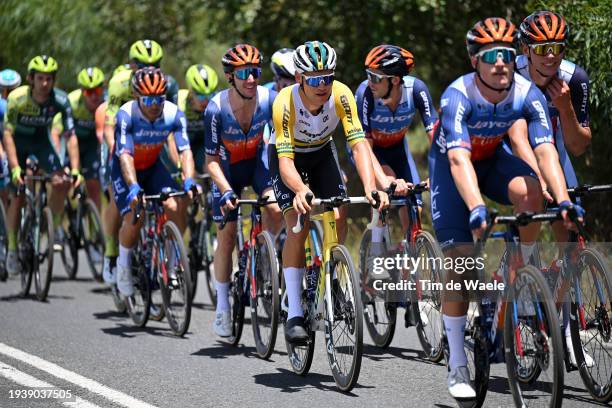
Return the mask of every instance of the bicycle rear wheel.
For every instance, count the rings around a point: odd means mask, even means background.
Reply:
[[[134,294],[126,298],[126,308],[129,315],[132,320],[137,327],[145,327],[149,319],[151,300],[151,284],[142,254],[142,244],[140,240],[137,246],[133,253],[132,266],[132,277],[134,281]]]
[[[67,228],[65,223],[63,223],[64,236],[62,242],[60,243],[61,247],[59,251],[66,273],[69,279],[75,279],[78,269],[78,237],[76,237],[76,231],[77,227],[75,223],[81,222],[76,219],[76,211],[72,207],[70,201],[66,199],[64,215],[68,219]]]
[[[22,222],[19,231],[18,240],[20,244],[18,249],[21,285],[19,295],[21,297],[26,297],[29,293],[31,286],[35,261],[34,240],[32,228],[32,214],[28,211],[22,211]]]
[[[79,221],[81,224],[80,232],[81,231],[84,247],[88,263],[93,276],[96,281],[102,282],[103,256],[105,248],[105,243],[100,214],[95,204],[91,199],[87,199],[84,204],[82,217]]]
[[[256,253],[255,258],[255,271],[254,288],[251,288],[250,294],[251,316],[251,323],[258,356],[265,359],[269,358],[273,352],[276,340],[279,311],[278,282],[278,270],[277,257],[272,237],[269,232],[263,231],[258,235],[255,249]]]
[[[343,245],[336,245],[331,252],[331,259],[330,276],[332,283],[332,288],[328,288],[332,293],[333,310],[328,310],[327,303],[325,308],[326,318],[325,324],[326,348],[329,363],[337,386],[344,392],[350,391],[356,384],[359,376],[363,349],[363,317],[362,304],[359,291],[359,279],[348,250]]]
[[[49,207],[45,207],[41,212],[40,223],[35,229],[35,234],[36,246],[34,264],[34,277],[37,299],[40,301],[45,301],[48,295],[51,281],[54,263],[54,252],[53,247],[54,239],[53,220],[51,211]]]
[[[165,259],[159,264],[161,268],[165,268],[167,280],[165,280],[161,269],[158,271],[158,275],[164,308],[166,312],[166,317],[171,328],[174,334],[178,336],[182,336],[187,332],[190,323],[192,303],[192,289],[191,276],[187,254],[181,234],[177,226],[172,221],[168,221],[163,225],[162,237]]]
[[[588,391],[596,401],[606,403],[612,399],[612,353],[609,346],[612,338],[611,312],[612,286],[612,278],[605,259],[600,252],[593,248],[586,248],[580,252],[576,263],[577,268],[572,275],[574,294],[571,305],[570,329],[573,347],[581,377]],[[589,353],[593,361],[592,367],[586,366],[584,353]]]
[[[562,403],[564,371],[562,341],[557,311],[548,285],[540,270],[530,264],[516,271],[516,280],[508,287],[504,334],[505,356],[509,384],[516,406],[528,407],[533,406],[560,407]],[[534,377],[530,382],[523,380],[529,377]],[[539,375],[531,375],[539,370]]]
[[[427,358],[434,362],[440,362],[443,357],[442,337],[443,333],[442,326],[441,291],[434,289],[434,283],[443,283],[444,270],[437,267],[443,267],[444,256],[437,242],[432,235],[422,230],[417,236],[414,246],[413,256],[424,261],[419,269],[415,270],[412,280],[416,283],[416,290],[410,291],[411,305],[416,324],[416,328],[419,340]],[[429,281],[429,286],[423,289],[420,281]],[[431,265],[429,261],[433,259],[441,261]]]
[[[308,316],[305,315],[306,327],[309,336],[307,340],[304,344],[295,344],[285,341],[289,361],[293,371],[300,376],[304,376],[308,374],[312,363],[314,353],[315,341],[315,333],[310,326]],[[281,283],[281,309],[279,313],[283,327],[286,325],[288,307],[285,282],[282,276],[278,279]],[[304,311],[309,309],[303,304]],[[302,289],[305,290],[304,284]]]
[[[6,259],[8,248],[8,233],[6,227],[6,214],[5,207],[1,199],[0,201],[0,281],[6,281],[8,276],[6,268]]]

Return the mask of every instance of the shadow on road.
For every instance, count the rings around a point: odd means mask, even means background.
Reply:
[[[275,373],[267,373],[254,375],[255,383],[280,390],[280,392],[293,393],[312,388],[323,391],[327,391],[340,392],[336,386],[332,375],[327,375],[316,373],[310,373],[305,376],[300,376],[287,369],[277,368]],[[375,387],[364,386],[357,384],[354,388],[373,388]],[[347,396],[358,397],[353,393],[342,393]]]
[[[121,324],[114,327],[101,329],[103,333],[125,338],[131,338],[135,337],[140,334],[146,334],[165,337],[179,338],[175,336],[169,328],[153,327],[146,327],[142,328]]]
[[[375,361],[381,361],[391,359],[397,357],[404,359],[416,361],[432,365],[441,365],[441,364],[432,362],[429,360],[423,357],[423,352],[420,350],[406,348],[392,347],[382,348],[368,344],[364,344],[363,357]]]
[[[217,343],[210,347],[203,348],[191,355],[208,357],[214,359],[224,359],[233,356],[240,355],[249,358],[257,358],[255,346],[245,346],[241,344],[237,346],[232,346],[229,344],[218,340]]]
[[[192,307],[204,310],[213,311],[215,310],[215,306],[210,304],[200,303],[192,303]]]
[[[42,304],[49,303],[49,299],[54,299],[71,300],[75,298],[71,296],[59,295],[53,295],[49,294],[44,302],[38,301],[35,295],[31,293],[24,297],[17,294],[0,297],[0,301],[14,302],[21,301],[36,301]]]
[[[115,321],[124,320],[128,317],[128,313],[122,313],[115,311],[108,311],[104,312],[101,312],[93,313],[93,316],[97,319],[101,319]]]
[[[91,277],[76,277],[73,279],[71,279],[65,276],[53,276],[52,282],[60,283],[69,282],[94,282],[94,279]]]

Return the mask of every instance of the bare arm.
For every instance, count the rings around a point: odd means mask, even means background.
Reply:
[[[119,159],[122,175],[124,180],[128,186],[130,186],[137,183],[137,179],[136,172],[134,165],[134,157],[127,153],[122,153]]]
[[[372,191],[376,190],[374,171],[372,167],[371,154],[371,149],[364,142],[359,142],[352,146],[353,155],[358,173],[362,182],[366,196],[370,195]]]
[[[552,143],[544,143],[535,148],[534,152],[537,159],[538,165],[547,184],[554,197],[558,203],[569,199],[566,184],[565,177],[560,165],[558,153]]]
[[[469,150],[457,148],[449,150],[447,154],[450,164],[451,173],[457,189],[466,205],[470,211],[480,205],[484,205],[484,201],[481,194],[478,186],[478,182],[474,167],[471,161],[471,154]]]
[[[78,141],[76,134],[72,130],[67,137],[67,149],[70,162],[71,166],[71,170],[80,170],[80,159]]]
[[[217,155],[210,155],[206,154],[206,160],[208,172],[221,193],[231,189],[231,186],[224,175],[219,156]]]
[[[184,180],[188,178],[193,178],[195,175],[195,168],[192,151],[188,149],[180,153],[180,159],[183,177]],[[173,142],[172,146],[173,146],[178,158],[178,152],[175,147]]]

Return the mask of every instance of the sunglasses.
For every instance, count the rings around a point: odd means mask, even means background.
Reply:
[[[95,88],[87,89],[83,89],[83,95],[89,97],[94,96],[98,96],[98,97],[103,95],[104,91],[102,87],[97,87]]]
[[[507,64],[514,60],[516,54],[516,50],[512,48],[500,47],[481,51],[475,55],[478,57],[480,57],[481,61],[488,64],[495,64],[500,57],[504,63]]]
[[[313,87],[318,87],[322,85],[327,86],[331,84],[334,80],[335,75],[333,72],[332,74],[317,76],[304,76],[305,81],[308,86]]]
[[[139,62],[135,62],[137,66],[138,69],[141,69],[149,67],[153,67],[158,68],[160,67],[160,63],[151,64]]]
[[[139,96],[139,100],[142,105],[146,107],[149,107],[155,105],[162,105],[165,101],[167,96],[163,95],[156,95],[154,96]]]
[[[210,100],[212,96],[212,94],[206,94],[198,93],[194,92],[193,95],[196,100],[200,102],[202,102]]]
[[[542,56],[546,56],[550,53],[556,56],[564,52],[565,48],[565,43],[551,42],[552,43],[531,44],[530,47],[536,55]]]
[[[391,76],[379,74],[373,72],[369,70],[366,70],[367,78],[371,83],[377,84],[381,82],[386,78],[390,78]]]
[[[261,68],[244,68],[246,69],[241,69],[234,72],[237,78],[241,80],[246,80],[252,75],[254,79],[258,79],[261,75]]]

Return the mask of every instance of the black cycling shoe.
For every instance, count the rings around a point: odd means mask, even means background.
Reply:
[[[305,326],[305,322],[303,317],[294,317],[288,320],[285,327],[285,338],[287,342],[294,344],[305,344],[309,338],[309,336]]]

